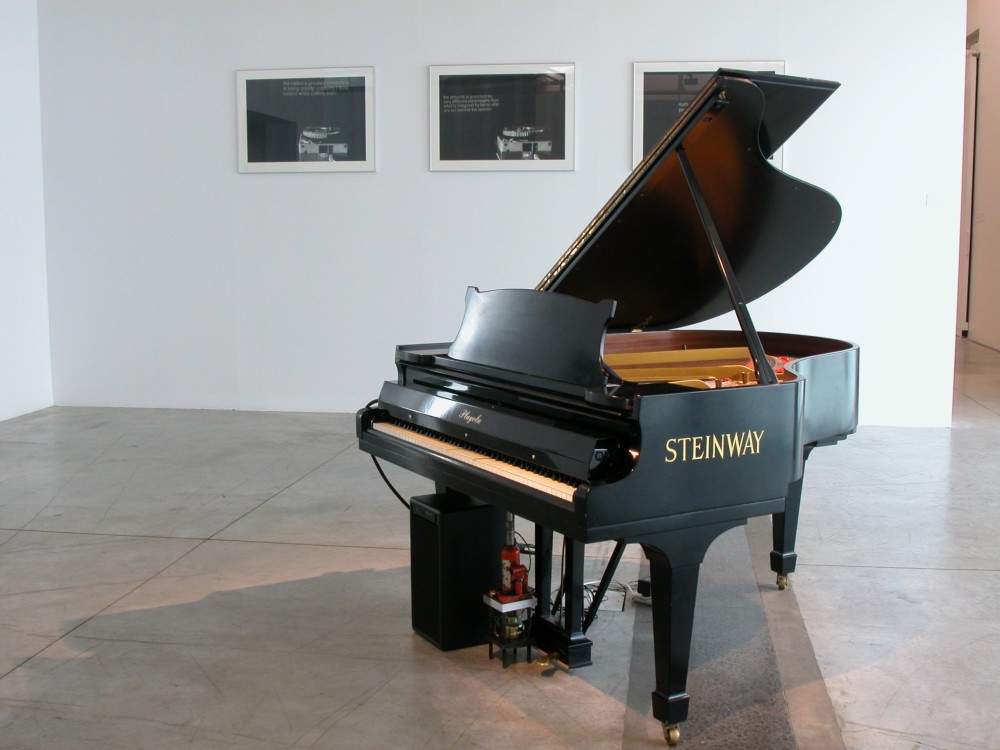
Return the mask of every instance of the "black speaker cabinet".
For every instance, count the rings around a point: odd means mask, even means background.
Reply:
[[[500,554],[505,534],[505,514],[496,508],[459,494],[442,493],[411,498],[410,536],[411,540],[411,604],[413,629],[443,651],[487,643],[487,615],[482,596],[500,585]]]

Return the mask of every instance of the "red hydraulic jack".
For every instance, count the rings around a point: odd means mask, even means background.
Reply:
[[[524,646],[527,650],[527,660],[531,661],[531,612],[538,605],[533,590],[528,585],[528,569],[520,562],[520,550],[516,543],[514,533],[514,515],[507,513],[505,544],[501,550],[501,587],[488,592],[483,598],[489,609],[489,655],[492,660],[494,644],[500,648],[504,667],[508,667],[508,657],[511,651],[516,662],[518,648]]]

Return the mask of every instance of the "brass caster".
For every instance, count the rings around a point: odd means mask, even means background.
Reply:
[[[779,574],[777,577],[777,588],[780,590],[786,590],[788,587],[788,575]]]
[[[672,747],[678,745],[680,742],[681,737],[679,725],[675,724],[670,725],[664,724],[663,729],[664,737],[668,745]]]

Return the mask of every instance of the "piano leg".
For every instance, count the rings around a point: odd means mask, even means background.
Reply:
[[[584,543],[565,538],[564,576],[561,585],[561,607],[557,615],[552,614],[552,603],[550,599],[552,560],[552,530],[536,525],[535,538],[535,585],[538,602],[532,626],[532,639],[536,647],[543,652],[556,654],[567,667],[574,668],[592,664],[591,653],[592,641],[586,638],[582,630],[584,614],[583,599],[584,567]]]
[[[652,695],[653,716],[664,724],[665,735],[671,745],[680,740],[678,724],[687,718],[689,698],[686,685],[689,667],[695,605],[700,565],[711,543],[722,533],[746,522],[741,519],[677,530],[639,537],[633,540],[640,543],[649,561],[652,595],[654,654],[656,688]]]
[[[790,484],[785,500],[785,511],[772,515],[772,532],[773,548],[770,554],[770,569],[777,574],[777,587],[783,591],[788,585],[788,577],[795,569],[797,555],[794,550],[798,524],[803,482],[804,476]],[[807,446],[804,452],[804,461],[808,458],[813,446]]]

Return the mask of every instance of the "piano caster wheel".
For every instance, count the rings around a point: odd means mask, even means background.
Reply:
[[[788,586],[788,575],[779,574],[777,577],[777,588],[780,590],[786,590]]]
[[[679,744],[681,737],[679,725],[675,724],[671,725],[664,724],[663,729],[664,737],[668,745],[672,747]]]

